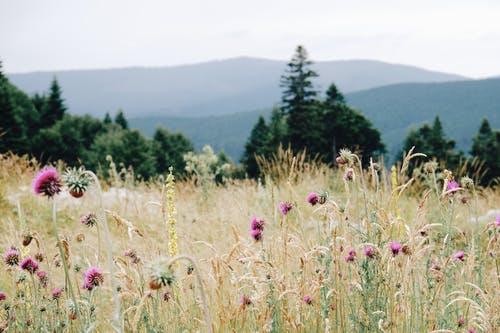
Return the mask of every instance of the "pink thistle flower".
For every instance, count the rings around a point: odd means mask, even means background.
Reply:
[[[453,259],[458,259],[456,260],[464,261],[464,255],[465,255],[464,251],[459,251],[455,253],[452,256]]]
[[[345,258],[345,262],[353,262],[355,260],[356,254],[356,253],[354,249],[350,249],[348,252],[348,254]]]
[[[465,324],[465,320],[461,315],[458,320],[458,326],[461,327]]]
[[[475,330],[473,328],[469,328],[468,332],[471,333],[475,333]]]
[[[402,245],[398,242],[391,242],[389,245],[390,248],[394,256],[398,255],[398,254],[401,250],[402,249]]]
[[[6,299],[6,295],[5,292],[1,291],[0,292],[0,301],[4,301]]]
[[[454,192],[458,191],[459,187],[459,185],[456,181],[452,181],[448,183],[446,188],[450,193],[454,193]]]
[[[85,278],[84,282],[82,286],[82,289],[92,290],[93,288],[103,284],[104,282],[104,277],[103,275],[97,267],[91,267],[85,274]]]
[[[61,289],[55,289],[51,291],[52,298],[55,300],[58,300],[60,298],[64,291]]]
[[[254,241],[258,241],[261,240],[263,235],[262,236],[262,231],[259,229],[255,229],[251,231],[251,236],[256,240]]]
[[[312,192],[307,196],[306,201],[313,206],[317,204],[319,200],[319,197],[317,193],[316,192]]]
[[[48,283],[48,277],[46,272],[42,270],[41,270],[37,272],[37,275],[39,279],[41,285],[45,288],[47,287]]]
[[[364,253],[367,257],[371,258],[374,258],[376,255],[375,251],[373,250],[371,246],[367,247],[364,251]]]
[[[22,261],[20,265],[21,269],[25,270],[32,274],[33,274],[38,270],[39,266],[37,262],[33,259],[30,257],[28,257]]]
[[[500,226],[500,213],[499,213],[496,218],[496,226]]]
[[[4,260],[6,265],[10,266],[14,266],[18,264],[20,260],[20,254],[18,250],[16,249],[9,249],[4,255]]]
[[[308,305],[312,304],[312,298],[308,295],[304,296],[303,299],[304,303],[308,304]]]
[[[265,223],[264,220],[260,219],[256,217],[254,217],[252,218],[250,226],[251,230],[258,230],[263,231]]]
[[[53,197],[56,193],[57,195],[61,190],[61,182],[57,170],[53,168],[45,168],[41,170],[36,176],[33,183],[33,189],[35,194],[40,195],[45,195],[49,197]]]
[[[97,224],[97,217],[95,213],[93,212],[88,212],[88,213],[84,215],[80,218],[80,222],[84,225],[90,228]]]
[[[240,297],[240,304],[244,307],[245,307],[252,304],[252,301],[248,296],[244,295]]]
[[[282,214],[285,216],[287,215],[289,211],[291,211],[293,207],[292,203],[288,201],[284,201],[279,203],[279,208]]]

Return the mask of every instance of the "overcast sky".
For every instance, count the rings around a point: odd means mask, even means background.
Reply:
[[[249,56],[285,60],[290,58],[296,45],[303,44],[313,60],[370,59],[406,64],[473,77],[500,76],[500,1],[490,0],[381,0],[316,0],[250,0],[246,1],[232,0],[137,0],[0,0],[0,55],[5,71],[9,73],[42,70],[78,69],[135,66],[159,66],[185,64],[241,56]]]

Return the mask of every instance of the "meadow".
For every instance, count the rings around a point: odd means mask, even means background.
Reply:
[[[414,179],[408,173],[408,161],[392,168],[373,163],[362,171],[354,154],[343,152],[339,168],[331,168],[285,153],[271,161],[260,161],[265,175],[262,180],[227,180],[223,185],[192,179],[177,180],[167,177],[148,182],[137,182],[130,171],[117,169],[113,164],[109,180],[99,179],[102,195],[94,180],[80,199],[70,196],[65,186],[55,195],[35,195],[32,182],[43,166],[25,157],[0,154],[0,242],[3,255],[0,279],[0,332],[113,332],[463,332],[498,332],[500,327],[499,219],[500,190],[476,187],[465,169],[454,175],[434,163],[428,163]],[[64,165],[56,165],[59,174],[64,174]]]

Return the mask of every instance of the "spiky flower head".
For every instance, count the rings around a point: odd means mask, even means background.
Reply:
[[[55,300],[58,300],[60,298],[64,291],[61,289],[55,289],[51,291],[52,298]]]
[[[104,282],[104,276],[100,270],[96,267],[92,267],[85,273],[84,278],[84,282],[82,286],[82,289],[91,290],[95,287],[102,285]]]
[[[35,194],[40,195],[45,195],[48,197],[52,197],[57,194],[61,191],[61,180],[59,179],[59,175],[56,169],[51,167],[47,167],[39,171],[34,180],[33,185],[33,189]]]
[[[424,164],[424,171],[427,173],[431,173],[436,171],[438,166],[438,165],[436,161],[429,161]]]
[[[262,230],[258,229],[253,229],[255,230],[251,230],[251,236],[256,240],[254,241],[258,241],[262,239],[263,234]]]
[[[20,265],[21,269],[28,271],[31,274],[33,274],[38,270],[39,266],[37,262],[33,259],[31,257],[27,257],[22,261]]]
[[[279,209],[284,216],[285,216],[292,210],[293,206],[293,204],[292,203],[288,201],[284,201],[279,203]]]
[[[500,226],[500,213],[499,213],[496,218],[496,222],[495,220],[496,223],[496,226]]]
[[[390,248],[394,257],[395,256],[401,251],[402,248],[402,245],[398,242],[391,242],[389,245]]]
[[[346,169],[344,173],[343,178],[346,182],[349,182],[354,181],[355,177],[355,174],[354,169],[349,167],[349,168]]]
[[[96,225],[97,223],[97,215],[93,212],[88,212],[88,213],[84,215],[80,218],[80,222],[86,226],[88,227],[92,227]]]
[[[312,192],[307,196],[306,201],[313,206],[317,204],[319,200],[318,194],[316,192]]]
[[[474,185],[474,181],[470,178],[466,176],[465,176],[461,178],[461,186],[464,188],[471,189]]]
[[[91,177],[85,172],[85,168],[82,166],[79,168],[68,168],[63,175],[62,178],[66,185],[70,193],[73,197],[78,198],[82,196],[87,190],[89,186],[91,181]]]
[[[253,217],[250,224],[250,229],[253,230],[261,230],[261,232],[264,228],[265,224],[264,220],[261,219],[257,217]]]
[[[460,188],[458,183],[456,181],[452,181],[447,184],[446,189],[449,193],[453,193],[457,191],[458,191],[459,187]]]
[[[4,255],[4,261],[6,265],[11,266],[17,266],[20,260],[20,254],[18,250],[14,248],[10,248]]]
[[[351,166],[354,164],[355,160],[355,155],[348,149],[344,149],[346,148],[342,149],[341,149],[339,153],[339,157],[336,159],[337,163],[342,166],[346,164],[350,166]]]
[[[308,295],[304,296],[303,299],[304,303],[308,304],[306,305],[311,305],[312,303],[312,298]]]
[[[364,251],[364,253],[367,257],[372,258],[374,258],[376,255],[376,253],[371,246],[368,246]]]
[[[464,255],[465,255],[464,251],[459,251],[455,253],[452,256],[453,259],[458,259],[456,260],[464,261]]]
[[[37,272],[37,276],[39,279],[40,283],[44,288],[47,287],[48,283],[48,277],[46,272],[42,270],[41,270]]]
[[[154,261],[149,264],[149,268],[150,274],[149,273],[150,280],[149,284],[152,289],[159,289],[163,286],[170,286],[176,281],[174,270],[168,258],[159,257]]]
[[[4,301],[6,299],[6,295],[5,292],[1,291],[0,292],[0,301]]]
[[[348,252],[348,254],[345,258],[345,262],[353,262],[355,259],[356,255],[356,251],[354,249],[350,249]]]

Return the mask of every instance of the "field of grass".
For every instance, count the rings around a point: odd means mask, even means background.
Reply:
[[[94,182],[80,200],[69,196],[65,189],[51,199],[33,193],[32,182],[40,167],[36,162],[14,156],[0,155],[0,243],[4,259],[0,265],[0,332],[113,332],[353,332],[498,332],[500,328],[499,224],[496,220],[500,207],[500,190],[470,187],[451,192],[442,189],[448,181],[441,170],[424,173],[412,181],[400,167],[392,171],[374,166],[362,172],[353,164],[354,179],[345,179],[345,168],[334,170],[291,158],[264,165],[267,175],[263,181],[228,181],[223,185],[190,181],[167,182],[136,183],[126,174],[108,182],[101,180],[103,209],[109,228],[109,238],[101,207],[101,196]],[[93,266],[103,275],[103,283],[98,273],[90,288],[84,286],[84,274]],[[92,211],[98,218],[95,226],[84,226],[80,218]],[[19,263],[9,265],[5,257],[10,249],[18,250]],[[20,262],[30,256],[40,267],[32,273]],[[258,232],[252,237],[251,222],[254,217],[264,221]],[[63,255],[59,252],[53,221],[53,207],[57,213],[55,217]],[[312,206],[306,199],[311,192],[318,192],[320,202]],[[278,205],[286,201],[292,203],[292,209],[284,216]],[[169,258],[177,253],[181,255],[174,263]],[[65,280],[64,261],[68,268]]]

